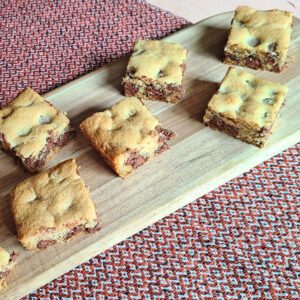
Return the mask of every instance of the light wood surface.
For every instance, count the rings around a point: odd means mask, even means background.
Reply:
[[[170,36],[166,40],[180,43],[189,49],[187,72],[185,80],[186,96],[183,101],[175,105],[153,102],[145,103],[164,125],[177,133],[177,137],[172,143],[171,149],[141,167],[131,176],[124,180],[116,176],[78,132],[77,137],[51,161],[51,165],[73,156],[81,167],[81,175],[90,188],[91,194],[101,217],[102,229],[99,233],[82,237],[65,245],[54,246],[43,252],[35,253],[24,250],[17,240],[8,203],[10,191],[16,183],[30,175],[13,163],[12,159],[4,153],[0,153],[1,168],[0,183],[0,245],[19,254],[16,267],[9,276],[9,287],[1,294],[0,299],[17,299],[119,242],[213,189],[287,148],[300,141],[300,77],[299,73],[300,63],[300,22],[296,19],[289,53],[291,60],[288,70],[279,75],[267,72],[248,71],[264,78],[287,84],[289,88],[288,99],[281,113],[269,143],[262,150],[205,127],[201,122],[208,101],[217,88],[217,84],[223,77],[228,67],[220,62],[232,16],[232,12],[210,18]],[[67,112],[76,128],[81,121],[95,111],[103,110],[122,98],[120,91],[120,83],[126,67],[127,57],[57,89],[44,96],[58,107]]]

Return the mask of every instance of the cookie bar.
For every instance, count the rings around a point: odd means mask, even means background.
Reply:
[[[140,100],[135,97],[128,97],[114,105],[111,109],[103,112],[99,112],[86,119],[80,126],[81,130],[94,147],[103,157],[116,173],[123,178],[130,174],[137,168],[153,157],[168,149],[167,141],[176,135],[171,131],[162,128],[159,122],[149,111]]]
[[[186,68],[186,63],[187,49],[178,44],[159,41],[143,40],[139,40],[135,43],[133,53],[128,64],[126,74],[123,80],[123,85],[125,96],[134,96],[142,100],[152,100],[163,101],[173,103],[177,103],[182,97],[184,93],[184,89],[182,84],[183,80],[183,76]]]
[[[99,229],[99,225],[94,204],[91,200],[89,194],[88,189],[79,175],[75,161],[71,159],[64,162],[54,167],[39,173],[18,184],[11,193],[11,208],[17,230],[19,240],[27,250],[35,250],[44,249],[54,244],[68,241],[79,233],[91,233]]]
[[[0,110],[0,145],[3,150],[11,154],[21,161],[25,168],[32,172],[36,172],[44,166],[47,159],[57,150],[61,148],[70,140],[74,133],[70,126],[70,122],[66,115],[58,110],[45,100],[38,94],[30,88],[27,88],[6,107]]]
[[[271,132],[272,127],[279,111],[286,97],[287,89],[285,86],[255,77],[248,73],[238,70],[234,68],[230,68],[222,82],[219,89],[209,102],[204,119],[205,124],[213,129],[218,130],[241,140],[259,147],[263,147]]]
[[[9,254],[7,251],[0,247],[0,291],[6,287],[7,286],[6,279],[15,262],[16,256],[17,255],[13,252],[12,254]]]
[[[293,16],[290,12],[278,10],[262,11],[258,11],[246,6],[240,6],[235,10],[235,15],[232,21],[232,25],[225,50],[225,57],[224,62],[228,64],[243,66],[251,68],[276,72],[282,71],[286,64],[288,49],[292,31],[292,20]]]

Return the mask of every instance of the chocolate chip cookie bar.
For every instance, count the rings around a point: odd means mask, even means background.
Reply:
[[[128,97],[114,105],[111,109],[93,114],[93,115],[85,120],[80,126],[82,132],[98,152],[102,155],[105,160],[117,174],[123,178],[132,173],[132,171],[142,165],[148,160],[153,157],[168,149],[167,141],[175,136],[173,132],[162,128],[159,122],[150,112],[142,102],[135,97]]]
[[[47,159],[49,159],[54,152],[61,148],[70,140],[74,133],[70,126],[70,122],[66,115],[58,110],[45,100],[38,94],[30,88],[27,88],[6,107],[0,110],[0,144],[2,149],[15,157],[31,172],[36,172],[44,166]]]
[[[90,198],[88,189],[79,175],[75,160],[71,159],[47,170],[41,172],[27,179],[16,186],[11,193],[11,208],[17,230],[19,240],[27,250],[41,250],[57,243],[67,242],[72,238],[80,233],[90,233],[99,230],[99,225],[94,204]]]
[[[135,43],[133,53],[128,64],[126,74],[123,80],[123,85],[125,96],[134,96],[142,100],[152,100],[163,101],[173,103],[177,103],[182,97],[184,93],[183,83],[183,77],[186,67],[186,63],[187,49],[176,43],[168,43],[160,41],[143,40],[139,40]]]
[[[0,291],[6,287],[7,286],[6,277],[7,277],[15,262],[16,256],[17,255],[13,252],[12,254],[9,254],[7,251],[0,247]]]
[[[263,147],[271,132],[272,127],[280,109],[286,97],[287,92],[287,88],[283,85],[258,78],[248,73],[238,70],[234,68],[230,68],[222,82],[219,89],[209,102],[204,119],[204,124],[213,129],[218,130],[241,140],[259,147]]]
[[[258,11],[246,6],[239,6],[236,10],[228,40],[225,49],[225,57],[224,62],[228,64],[248,67],[250,68],[276,72],[282,71],[286,64],[288,49],[292,31],[292,20],[293,16],[290,12],[278,10],[262,11]]]

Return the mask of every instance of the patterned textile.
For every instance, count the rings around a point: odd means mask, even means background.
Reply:
[[[95,0],[91,1],[69,0],[43,1],[25,0],[11,1],[0,1],[0,23],[1,27],[0,42],[0,107],[16,96],[25,86],[30,86],[38,92],[43,93],[55,88],[71,80],[127,54],[132,48],[133,42],[140,37],[147,38],[156,38],[165,36],[190,24],[186,20],[182,19],[140,0]]]
[[[300,143],[208,194],[94,258],[28,296],[27,299],[300,299],[300,234],[299,230],[300,186],[299,182],[300,166]]]
[[[85,263],[29,295],[23,299],[300,299],[300,236],[299,229],[300,187],[299,183],[300,165],[300,143],[210,193]],[[140,0],[90,1],[69,0],[63,1],[11,1],[0,1],[0,106],[8,102],[26,86],[31,86],[39,92],[46,92],[113,60],[129,52],[133,43],[138,37],[149,38],[162,37],[190,24],[186,21]]]

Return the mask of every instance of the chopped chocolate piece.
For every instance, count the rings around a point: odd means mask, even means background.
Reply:
[[[138,93],[139,89],[139,87],[138,86],[133,84],[134,83],[126,82],[123,85],[124,93],[126,93],[126,96],[131,97],[129,96],[133,96]]]
[[[16,260],[17,256],[18,255],[14,252],[12,252],[10,256],[10,258],[9,262],[14,262]]]
[[[52,245],[56,244],[58,242],[55,240],[42,240],[38,242],[37,247],[39,249],[43,250]]]
[[[94,227],[89,228],[85,228],[85,231],[88,233],[94,233],[100,230],[101,228],[100,224],[98,224]]]
[[[72,237],[78,233],[85,231],[85,227],[82,225],[78,225],[80,226],[73,227],[67,234],[64,238],[66,240],[70,239]]]
[[[71,238],[75,235],[82,232],[90,233],[94,233],[100,230],[101,228],[99,224],[98,223],[95,227],[91,227],[91,228],[80,225],[71,229],[69,233],[65,236],[65,240],[67,240]]]
[[[164,144],[160,144],[157,150],[155,151],[155,155],[158,155],[165,151],[169,149],[169,147],[167,143],[162,143]]]
[[[166,101],[167,97],[167,96],[165,92],[162,88],[157,88],[153,85],[148,85],[150,86],[147,86],[145,91],[147,96],[148,101],[149,100],[153,100],[153,99],[161,101]]]
[[[141,155],[137,152],[131,152],[125,164],[128,165],[132,166],[133,169],[135,169],[142,165],[146,162],[146,158]]]
[[[7,270],[3,272],[0,272],[0,280],[3,278],[7,277],[7,276],[10,272],[10,270]],[[0,286],[0,291],[1,289],[1,284]]]

